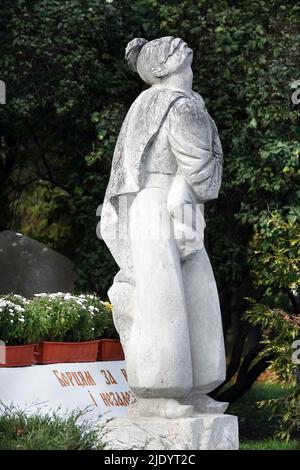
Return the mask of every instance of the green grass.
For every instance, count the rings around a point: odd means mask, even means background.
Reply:
[[[300,445],[298,440],[292,440],[288,443],[275,438],[273,438],[280,424],[280,417],[273,416],[269,407],[263,406],[259,406],[259,402],[289,395],[293,389],[289,387],[283,387],[278,384],[272,384],[258,383],[253,386],[251,390],[235,403],[228,408],[228,413],[238,416],[239,420],[240,448],[243,450],[286,450],[300,449]]]
[[[277,439],[268,439],[260,441],[248,441],[240,443],[240,450],[300,450],[300,442],[296,440],[292,440],[288,442],[281,441]]]
[[[22,411],[13,408],[7,409],[1,410],[0,421],[0,450],[80,450],[103,449],[104,445],[100,442],[98,430],[87,422],[82,420],[82,413],[74,413],[67,417],[63,418],[56,415],[41,415],[39,414],[28,416]]]

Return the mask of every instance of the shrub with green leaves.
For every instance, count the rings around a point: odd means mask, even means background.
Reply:
[[[250,244],[251,249],[249,258],[251,270],[255,284],[258,286],[265,286],[273,291],[281,291],[287,294],[292,301],[296,315],[298,313],[296,293],[300,288],[300,225],[295,214],[290,214],[285,216],[277,210],[275,211],[266,211],[260,216],[260,220],[255,223],[255,231]]]
[[[41,321],[46,323],[46,334],[44,338],[45,341],[86,341],[96,339],[103,337],[112,337],[117,335],[113,323],[111,309],[108,303],[101,302],[96,295],[90,294],[82,294],[77,296],[67,293],[54,293],[52,294],[39,294],[29,303],[28,308],[30,312],[39,312],[41,317]]]
[[[33,415],[12,407],[4,407],[3,404],[0,408],[0,450],[99,450],[104,449],[104,445],[101,441],[98,428],[90,422],[83,420],[83,412],[73,412],[70,416],[62,417],[55,413],[47,415],[39,413]]]
[[[263,347],[260,353],[260,357],[267,360],[270,368],[274,371],[282,384],[292,385],[293,389],[292,393],[286,396],[262,402],[262,406],[267,406],[271,408],[273,415],[280,418],[280,424],[276,436],[287,441],[292,437],[300,438],[300,386],[296,382],[296,374],[299,369],[299,364],[292,360],[294,341],[300,337],[300,320],[299,316],[293,315],[289,315],[281,309],[272,309],[262,304],[257,303],[252,300],[252,306],[245,315],[245,319],[253,326],[260,326],[263,331],[263,337],[261,341]]]
[[[46,329],[46,325],[41,319],[39,313],[29,309],[30,302],[21,296],[11,294],[11,295],[0,296],[0,340],[5,342],[8,345],[16,345],[30,343],[34,343],[41,339],[45,333]]]
[[[102,338],[119,338],[113,323],[111,307],[110,303],[100,301],[96,295],[90,294],[83,294],[76,296],[69,293],[60,293],[46,294],[42,293],[35,296],[31,301],[17,295],[0,296],[0,339],[8,344],[23,344],[44,341],[61,341],[72,342],[87,341]]]
[[[245,314],[245,318],[251,325],[262,329],[263,335],[259,346],[260,352],[259,362],[267,365],[275,372],[281,383],[294,386],[293,393],[286,397],[266,401],[265,405],[270,406],[275,414],[281,417],[281,424],[278,431],[278,436],[287,440],[292,436],[300,435],[300,386],[296,384],[296,374],[300,367],[292,359],[294,341],[300,337],[300,312],[298,291],[300,287],[300,227],[294,215],[285,216],[277,210],[264,214],[255,226],[256,230],[251,243],[252,252],[250,258],[250,264],[254,281],[258,287],[262,286],[269,298],[267,302],[259,302],[249,299],[251,306]],[[273,291],[287,295],[293,308],[293,313],[280,307],[273,307],[279,302],[277,297],[272,295]]]

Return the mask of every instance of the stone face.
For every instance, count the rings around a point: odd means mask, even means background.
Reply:
[[[0,294],[16,293],[28,298],[32,297],[35,293],[69,292],[73,292],[75,276],[72,262],[66,257],[38,242],[30,238],[11,231],[4,231],[0,233]]]
[[[122,450],[131,449],[140,450],[144,449],[149,450],[238,450],[239,446],[238,433],[238,425],[236,416],[220,414],[200,414],[192,417],[178,419],[152,418],[134,418],[129,419],[125,417],[113,419],[104,426],[103,433],[104,439],[109,449],[118,450]]]

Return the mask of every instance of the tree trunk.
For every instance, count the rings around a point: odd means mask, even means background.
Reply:
[[[246,371],[247,365],[251,358],[247,358],[248,354],[244,360],[241,367],[236,381],[234,385],[233,385],[222,393],[218,395],[217,400],[222,401],[228,402],[231,404],[238,400],[242,396],[250,389],[257,379],[268,367],[270,363],[274,356],[272,355],[267,356],[260,359],[250,370]]]

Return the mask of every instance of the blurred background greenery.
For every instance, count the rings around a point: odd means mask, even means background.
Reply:
[[[117,268],[104,243],[96,237],[97,208],[102,202],[109,175],[114,145],[125,113],[144,86],[139,77],[129,70],[124,59],[124,50],[128,41],[135,37],[155,38],[166,35],[181,36],[194,50],[194,89],[203,96],[209,111],[219,127],[225,158],[224,179],[219,199],[206,206],[206,244],[218,283],[228,355],[227,381],[218,391],[220,398],[233,403],[246,393],[274,358],[274,353],[261,341],[264,335],[272,335],[272,326],[265,321],[266,312],[283,312],[287,320],[299,316],[299,218],[300,214],[299,161],[299,105],[292,104],[293,83],[299,78],[300,40],[300,6],[297,0],[236,0],[157,1],[153,0],[32,0],[2,0],[0,23],[0,78],[6,82],[7,104],[0,107],[0,230],[15,230],[43,242],[74,260],[77,276],[77,291],[96,292],[104,299]],[[249,309],[256,315],[254,324],[244,318]],[[292,353],[291,344],[285,343],[285,354]]]

